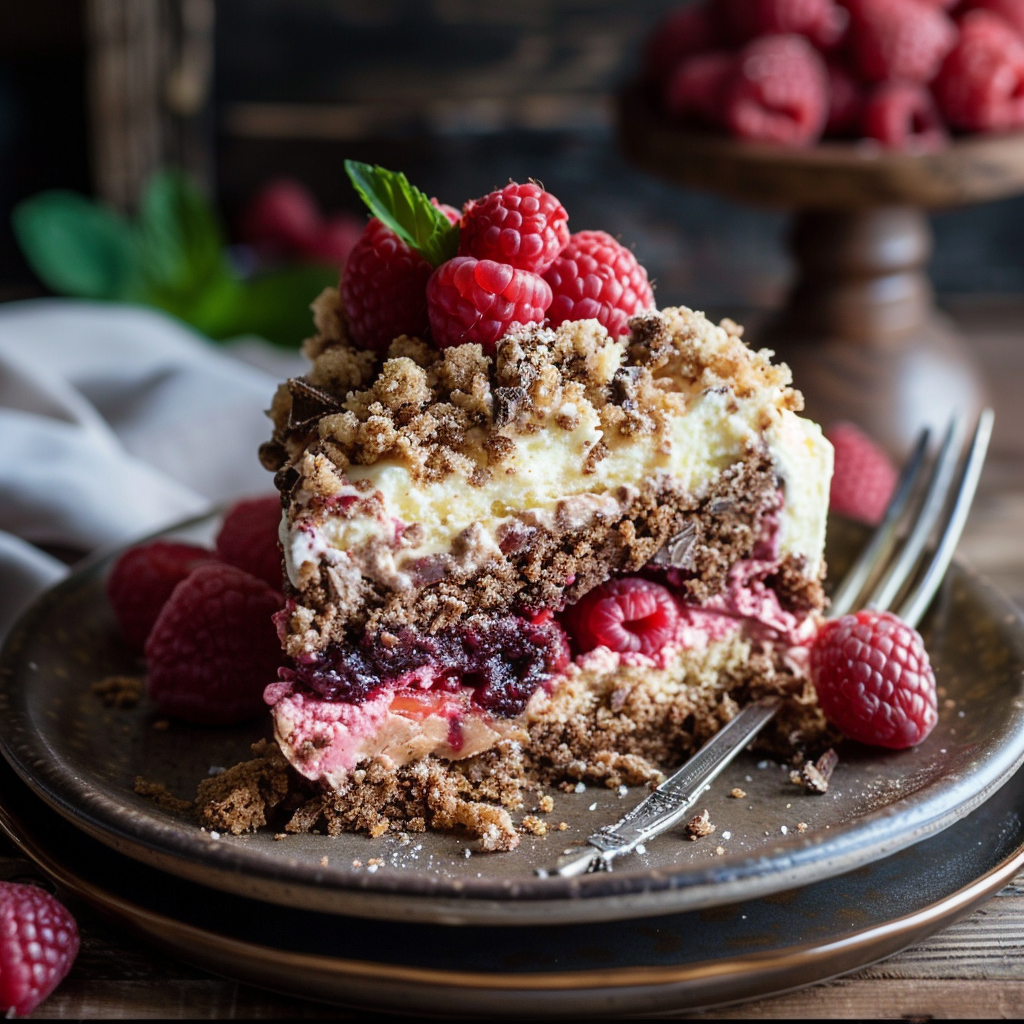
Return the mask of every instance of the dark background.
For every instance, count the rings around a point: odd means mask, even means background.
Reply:
[[[661,14],[676,5],[666,0],[217,0],[212,88],[201,118],[210,159],[207,185],[231,224],[245,201],[266,179],[286,173],[307,182],[327,209],[360,209],[340,168],[346,156],[402,169],[424,190],[456,205],[507,181],[537,178],[570,210],[572,229],[603,228],[633,247],[656,283],[658,302],[714,306],[775,304],[783,292],[788,271],[783,213],[739,207],[709,196],[675,189],[634,170],[615,148],[610,107],[615,90],[636,68],[642,39]],[[0,4],[0,299],[41,293],[18,253],[8,224],[15,201],[45,187],[61,186],[95,192],[94,124],[85,89],[90,56],[89,15],[114,0],[22,0]],[[1013,293],[1024,287],[1023,197],[935,215],[933,277],[940,293]],[[127,0],[173,7],[176,0]]]

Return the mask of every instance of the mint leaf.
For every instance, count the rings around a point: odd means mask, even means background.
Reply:
[[[132,301],[140,297],[142,285],[139,269],[139,247],[136,233],[126,221],[113,212],[70,191],[54,190],[38,194],[18,204],[13,213],[12,222],[16,237],[27,260],[38,277],[54,292],[85,298]]]
[[[379,166],[346,159],[345,169],[355,189],[372,213],[412,248],[420,253],[435,267],[456,255],[458,249],[459,231],[423,192],[410,184],[403,173],[390,171]]]

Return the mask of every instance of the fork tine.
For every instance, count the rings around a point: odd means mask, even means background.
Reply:
[[[897,614],[912,627],[916,627],[930,603],[943,578],[967,519],[980,477],[991,436],[994,419],[993,409],[985,408],[980,415],[966,460],[957,495],[945,527],[925,571],[900,607]]]
[[[889,567],[868,598],[867,607],[884,610],[889,608],[918,564],[921,553],[946,503],[959,454],[959,437],[961,433],[961,419],[955,413],[949,423],[921,509],[916,518],[910,533],[896,559]]]
[[[931,433],[926,426],[919,434],[910,458],[905,465],[881,522],[854,564],[846,574],[832,596],[828,617],[837,618],[850,611],[868,580],[894,542],[897,526],[904,513],[921,477]]]

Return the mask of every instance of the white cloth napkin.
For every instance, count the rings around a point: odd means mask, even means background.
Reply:
[[[64,564],[35,545],[54,546],[83,550],[124,543],[237,496],[273,492],[271,477],[258,461],[257,448],[271,433],[265,414],[278,381],[289,373],[303,372],[299,355],[282,355],[253,338],[226,347],[216,346],[178,321],[148,309],[55,298],[0,305],[0,635],[4,634],[30,599],[68,572]]]

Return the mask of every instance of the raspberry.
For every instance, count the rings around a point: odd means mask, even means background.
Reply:
[[[239,501],[228,510],[216,540],[217,555],[221,560],[262,580],[276,590],[281,590],[283,581],[282,558],[278,540],[278,530],[282,515],[280,498],[276,495]]]
[[[321,225],[321,216],[316,204],[308,189],[299,182],[292,179],[279,179],[266,185],[253,200],[243,214],[240,226],[240,235],[252,244],[270,243],[289,251],[300,250],[313,239]]]
[[[442,348],[472,342],[479,343],[487,354],[493,353],[495,342],[507,332],[513,323],[525,324],[542,321],[552,299],[550,286],[539,275],[486,259],[480,260],[467,256],[459,256],[441,264],[429,279],[426,290],[431,331],[435,346]]]
[[[552,291],[553,297],[548,314],[552,326],[578,319],[597,319],[613,338],[628,333],[628,318],[654,306],[654,297],[645,271],[631,252],[603,231],[582,231],[572,235],[565,248],[544,276]]]
[[[686,57],[709,50],[724,41],[717,20],[712,14],[707,4],[703,3],[684,7],[670,13],[657,25],[648,38],[644,63],[650,77],[660,81],[671,73],[680,60]]]
[[[568,626],[579,648],[585,652],[603,645],[616,652],[632,652],[654,657],[673,637],[679,616],[675,600],[666,588],[642,578],[626,577],[607,582],[586,594],[566,615]]]
[[[961,33],[957,45],[946,58],[933,85],[933,90],[940,110],[951,128],[969,131],[981,131],[1007,129],[1024,125],[1024,43],[1003,19],[987,10],[968,12],[960,22]]]
[[[774,35],[760,38],[747,45],[741,52],[732,76],[727,85],[724,106],[725,121],[733,134],[742,139],[794,146],[806,145],[820,138],[828,112],[827,73],[823,60],[803,37],[794,35]]]
[[[55,898],[36,886],[0,881],[0,1005],[8,1014],[27,1015],[43,1002],[67,974],[79,950],[79,935],[75,920],[64,906]]]
[[[340,283],[340,293],[345,309],[349,332],[355,344],[379,353],[384,353],[393,339],[403,334],[423,338],[428,328],[426,286],[432,272],[430,263],[407,245],[378,219],[372,218],[348,257]]]
[[[918,151],[938,148],[946,139],[945,129],[931,94],[925,87],[915,83],[895,82],[880,85],[865,103],[863,118],[863,135],[878,141],[887,148],[901,150],[914,149]]]
[[[568,240],[567,213],[557,198],[532,182],[521,184],[510,182],[508,185],[466,205],[461,221],[459,254],[510,265],[514,268],[540,274],[550,266]]]
[[[116,561],[106,582],[106,591],[124,640],[141,651],[160,612],[177,584],[187,577],[198,566],[215,560],[214,553],[204,548],[175,542],[158,541],[126,550]]]
[[[851,740],[899,750],[916,744],[928,736],[937,722],[936,683],[921,635],[890,612],[864,610],[825,625],[811,649],[811,670],[820,707],[830,722]]]
[[[722,88],[732,71],[734,62],[732,55],[724,52],[708,52],[683,59],[672,72],[666,81],[664,91],[664,105],[667,113],[682,119],[693,118],[713,127],[721,123],[721,100]]]
[[[776,34],[798,34],[808,37],[818,47],[829,48],[837,44],[846,30],[849,18],[847,11],[833,0],[719,0],[719,16],[728,27],[735,42],[744,43],[760,36]]]
[[[836,61],[830,61],[827,66],[829,103],[825,134],[831,136],[857,136],[861,134],[861,124],[865,102],[865,95],[863,87],[845,65]]]
[[[152,630],[145,649],[148,665],[148,694],[163,713],[204,724],[226,724],[250,718],[263,710],[262,692],[267,683],[275,680],[282,657],[272,616],[283,607],[283,597],[263,582],[233,566],[217,564],[201,566],[175,588]]]
[[[852,423],[842,422],[834,425],[825,433],[835,449],[833,474],[830,493],[830,511],[874,526],[880,521],[895,488],[897,477],[896,471],[885,453],[874,444],[871,439]]]
[[[1024,0],[972,0],[966,6],[967,10],[985,10],[1000,17],[1020,36],[1024,39]]]
[[[363,229],[358,220],[350,214],[341,214],[322,221],[315,233],[300,248],[301,255],[312,261],[344,266],[349,256],[362,234]]]
[[[876,82],[895,80],[926,83],[934,78],[944,58],[954,46],[957,36],[956,26],[942,10],[922,0],[849,0],[851,23],[849,34],[854,63],[864,78]]]

